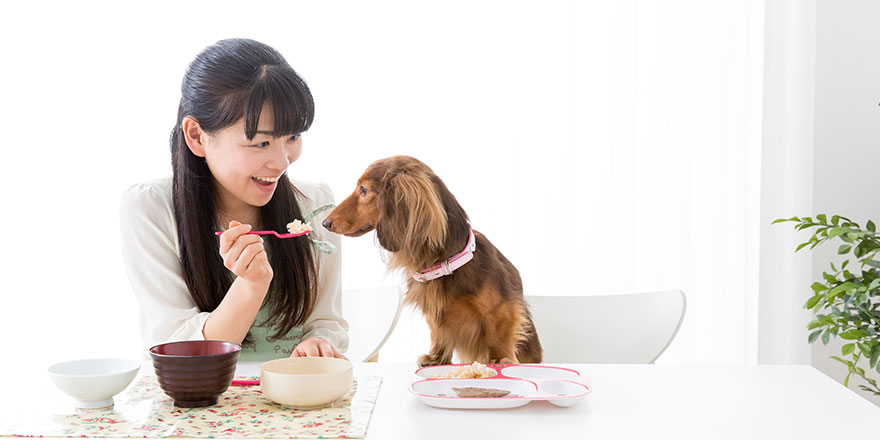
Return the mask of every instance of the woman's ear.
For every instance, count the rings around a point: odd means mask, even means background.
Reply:
[[[193,154],[199,157],[205,157],[205,148],[206,134],[202,129],[196,119],[191,116],[186,116],[181,123],[181,128],[187,145]]]

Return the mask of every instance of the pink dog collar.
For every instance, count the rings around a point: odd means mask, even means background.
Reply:
[[[472,228],[469,227],[469,240],[464,250],[450,258],[436,265],[417,273],[413,273],[412,277],[417,281],[423,283],[443,276],[450,275],[457,269],[461,267],[472,259],[476,248],[475,237]]]

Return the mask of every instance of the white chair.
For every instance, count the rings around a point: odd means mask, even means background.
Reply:
[[[685,292],[674,290],[648,293],[592,296],[524,296],[528,304],[544,351],[543,363],[652,363],[665,351],[676,335],[684,318],[686,307]]]
[[[377,362],[379,351],[391,335],[398,321],[403,304],[403,295],[397,286],[342,290],[343,316],[349,324],[349,347],[345,355],[353,362]]]

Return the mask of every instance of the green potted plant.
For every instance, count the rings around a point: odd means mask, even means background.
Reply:
[[[868,371],[875,369],[880,374],[880,260],[876,257],[880,247],[880,237],[873,222],[869,220],[864,229],[850,219],[837,215],[832,216],[829,223],[827,215],[820,214],[815,217],[777,219],[772,223],[795,222],[795,230],[813,229],[813,235],[805,242],[797,245],[796,252],[808,246],[810,250],[822,243],[836,239],[841,241],[836,253],[847,256],[838,269],[832,261],[829,272],[823,272],[822,279],[811,284],[812,294],[803,307],[813,311],[814,319],[806,326],[810,332],[807,340],[812,343],[819,339],[827,345],[831,337],[839,337],[849,342],[842,346],[842,357],[830,356],[848,367],[848,373],[843,385],[847,386],[853,373],[863,378],[871,386],[859,385],[862,389],[880,396],[880,389],[876,380],[868,377],[865,369],[858,365],[867,361]],[[850,265],[850,253],[855,258]]]

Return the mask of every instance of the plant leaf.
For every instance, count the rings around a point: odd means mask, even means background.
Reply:
[[[809,309],[811,309],[825,296],[821,294],[817,294],[810,298],[805,305],[804,308]]]
[[[863,241],[858,244],[853,250],[853,254],[857,258],[861,258],[867,254],[868,250],[866,250],[864,246],[865,242]]]
[[[842,333],[841,332],[839,336],[844,339],[851,340],[856,340],[860,339],[861,335],[855,332],[858,330],[851,330]]]
[[[838,249],[838,254],[841,255],[849,253],[852,247],[852,246],[848,244],[843,244],[845,245],[841,245]]]
[[[830,358],[838,361],[844,364],[848,364],[849,362],[844,360],[839,357],[835,356],[830,356]]]
[[[849,343],[842,346],[841,351],[842,355],[847,355],[853,353],[855,347],[855,343]]]
[[[831,232],[828,235],[828,239],[830,239],[845,233],[850,232],[850,229],[846,227],[833,227],[835,228],[831,228]],[[840,237],[843,238],[843,236]]]
[[[812,344],[816,341],[822,332],[824,330],[819,330],[815,331],[809,335],[808,339],[808,343]]]
[[[848,291],[856,289],[861,286],[853,282],[848,281],[835,287],[829,292],[829,295],[833,295],[841,292]]]

